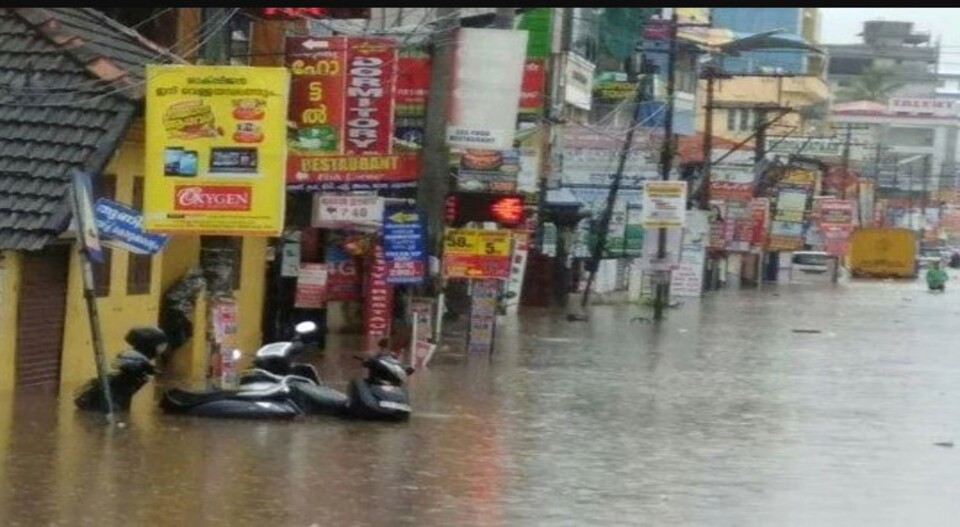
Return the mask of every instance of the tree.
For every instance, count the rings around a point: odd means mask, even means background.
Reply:
[[[898,89],[906,84],[898,72],[888,68],[871,68],[864,70],[851,86],[838,89],[837,98],[841,101],[855,101],[866,100],[878,102],[884,102]]]

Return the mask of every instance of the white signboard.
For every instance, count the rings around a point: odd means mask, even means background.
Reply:
[[[523,193],[536,193],[538,188],[538,180],[540,172],[540,150],[532,148],[522,148],[520,151],[520,171],[517,177],[517,191]]]
[[[313,199],[313,210],[311,226],[322,228],[375,228],[382,224],[384,202],[382,198],[375,196],[334,195],[314,194]]]
[[[839,157],[843,155],[844,140],[840,138],[831,138],[796,136],[768,136],[766,141],[768,152],[785,155],[795,154],[810,157]]]
[[[564,100],[568,103],[584,110],[591,110],[594,71],[597,67],[586,59],[569,51],[565,56],[564,65]]]
[[[450,148],[471,149],[504,150],[513,148],[527,45],[528,32],[497,29],[461,28],[457,31],[455,58],[456,69],[453,73],[450,116],[447,128],[447,141]]]
[[[899,113],[931,115],[941,117],[950,117],[958,115],[956,101],[949,99],[919,98],[890,98],[888,104],[888,111],[892,113]]]
[[[680,181],[646,181],[644,185],[643,198],[643,207],[642,220],[645,228],[679,228],[683,227],[686,212],[687,190],[686,182]]]
[[[617,169],[619,152],[622,148],[626,130],[618,127],[598,127],[594,130],[574,126],[563,128],[561,140],[562,149],[557,149],[561,154],[559,162],[554,164],[554,169],[559,169],[560,179],[565,186],[609,186],[612,182]],[[636,134],[633,144],[624,167],[621,183],[621,187],[639,187],[644,179],[659,179],[657,163],[647,160],[647,141],[641,137],[644,134]]]
[[[698,297],[702,295],[705,257],[706,247],[709,241],[709,232],[708,211],[687,211],[686,223],[683,234],[681,256],[679,267],[671,275],[671,283],[670,292],[672,296],[683,297]]]

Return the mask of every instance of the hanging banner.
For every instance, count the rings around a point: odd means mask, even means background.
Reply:
[[[421,370],[427,367],[438,346],[434,342],[434,336],[436,328],[434,323],[436,315],[437,302],[434,298],[416,297],[410,300],[409,310],[412,321],[411,356],[410,361],[416,370]]]
[[[687,186],[685,181],[645,181],[644,185],[643,200],[643,223],[646,228],[682,228],[684,223],[686,208],[686,198]]]
[[[327,268],[325,264],[311,263],[301,263],[296,285],[294,307],[305,309],[320,309],[326,306]]]
[[[232,66],[147,65],[146,120],[144,230],[156,233],[247,236],[278,236],[283,229],[285,194],[281,175],[286,161],[286,120],[289,73],[283,68]]]
[[[459,28],[456,35],[456,45],[449,119],[446,138],[450,148],[465,149],[505,150],[513,147],[517,121],[527,44],[527,32],[497,29]]]
[[[541,115],[545,106],[544,92],[546,77],[546,68],[544,60],[535,58],[526,60],[523,73],[519,106],[519,111],[521,118],[525,117]]]
[[[444,238],[443,273],[446,278],[508,279],[510,274],[511,245],[512,231],[508,230],[453,229],[447,229]]]
[[[416,48],[410,51],[400,51],[398,63],[395,115],[405,117],[420,117],[425,116],[431,75],[431,64],[430,57],[425,48],[420,49]]]
[[[367,37],[289,37],[286,42],[286,63],[293,77],[289,120],[296,130],[289,144],[286,178],[290,190],[377,190],[415,187],[420,169],[419,147],[408,143],[393,145],[394,109],[397,75],[397,45],[392,39]]]
[[[494,344],[497,310],[497,303],[500,295],[501,281],[493,279],[486,280],[472,280],[470,290],[471,303],[470,318],[467,339],[467,353],[492,353]]]
[[[95,205],[96,226],[102,238],[103,244],[114,248],[125,250],[134,254],[149,255],[158,253],[164,247],[170,236],[145,233],[142,228],[143,218],[139,211],[117,202],[104,198],[98,198]]]
[[[423,211],[413,205],[391,205],[384,208],[382,242],[387,271],[387,282],[393,284],[419,284],[424,281],[426,274],[426,217]]]
[[[393,319],[393,287],[387,281],[387,270],[382,248],[379,244],[374,247],[374,254],[366,278],[363,299],[365,349],[370,350],[375,349],[379,339],[390,337]]]
[[[710,178],[710,199],[723,200],[737,200],[748,201],[753,197],[754,189],[754,166],[720,165],[712,167]]]

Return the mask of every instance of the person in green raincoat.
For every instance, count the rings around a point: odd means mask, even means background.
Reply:
[[[939,262],[933,262],[925,275],[929,290],[934,290],[945,291],[945,282],[949,279],[948,275],[940,266]]]

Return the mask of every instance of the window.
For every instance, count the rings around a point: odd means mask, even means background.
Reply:
[[[153,259],[151,255],[141,255],[130,253],[128,257],[127,282],[127,295],[134,295],[149,294],[151,287],[152,263]],[[142,210],[143,206],[143,176],[134,176],[133,186],[132,207],[137,210]]]
[[[111,271],[112,265],[112,249],[106,247],[102,247],[103,263],[91,262],[93,272],[95,296],[99,298],[109,296],[110,292]],[[107,174],[103,174],[98,177],[93,178],[94,194],[97,198],[102,197],[109,199],[115,199],[117,179],[115,175]]]
[[[250,65],[251,59],[251,33],[252,23],[250,18],[244,14],[238,14],[231,18],[228,24],[228,28],[230,32],[230,47],[229,52],[231,65]]]
[[[731,108],[727,110],[727,129],[731,131],[740,131],[742,132],[753,131],[756,123],[756,111],[751,108]]]

